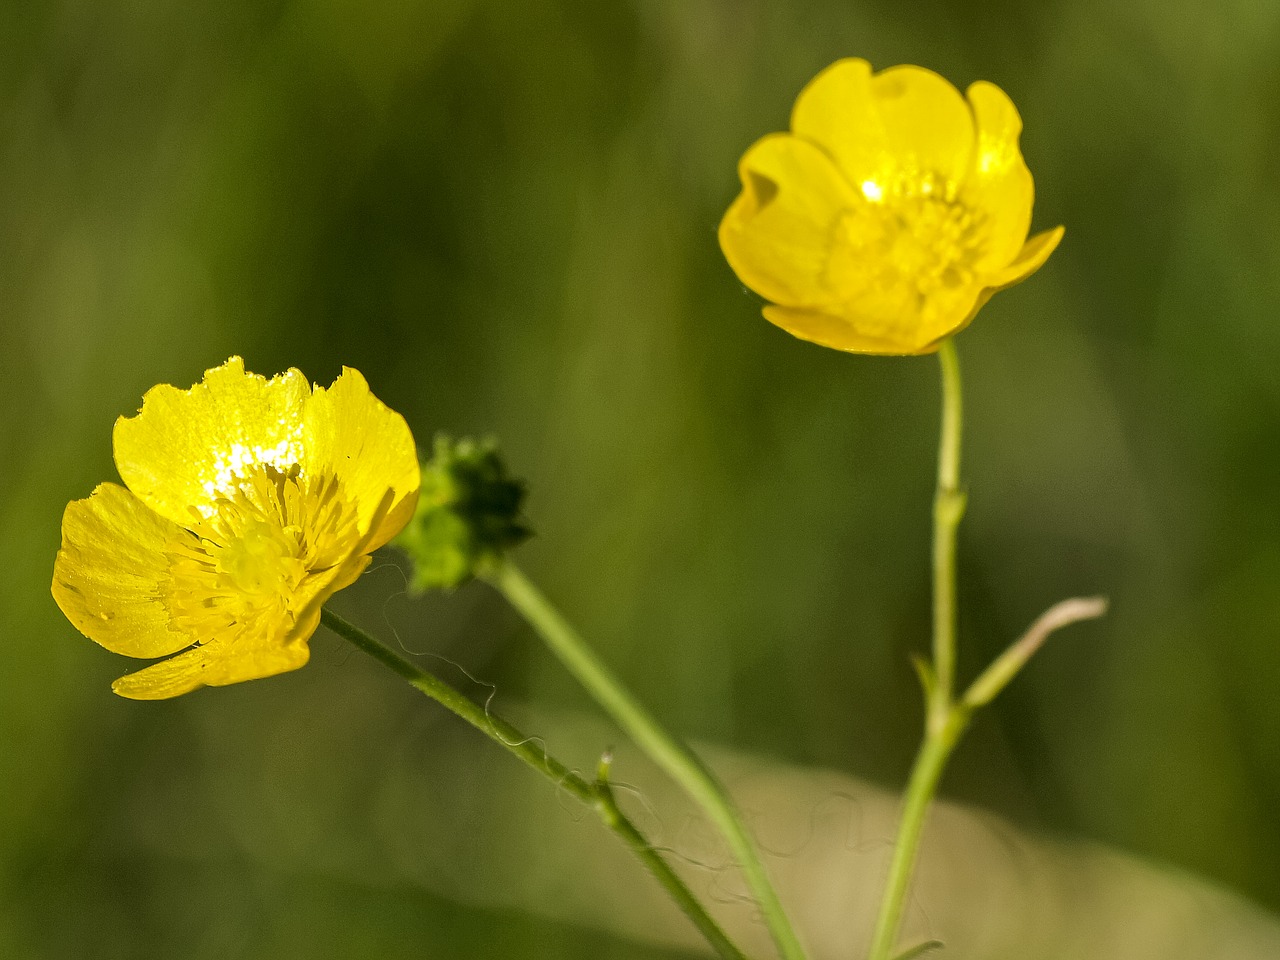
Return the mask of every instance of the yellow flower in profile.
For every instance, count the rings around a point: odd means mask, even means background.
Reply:
[[[919,354],[936,350],[941,340],[963,328],[993,293],[1023,280],[1043,264],[1064,235],[1061,227],[1029,237],[1034,182],[1018,148],[1022,122],[1011,100],[993,83],[975,82],[964,97],[944,78],[918,66],[897,66],[875,74],[862,59],[844,59],[823,70],[800,93],[791,116],[791,132],[768,135],[750,147],[738,165],[743,188],[720,224],[719,239],[726,258],[744,284],[771,302],[763,311],[768,320],[800,338],[845,351],[876,354]]]
[[[370,561],[369,553],[392,538],[413,515],[421,476],[413,439],[405,420],[374,397],[360,373],[347,367],[329,389],[313,389],[296,368],[269,380],[246,372],[240,357],[232,357],[187,391],[161,384],[147,392],[139,415],[117,420],[113,437],[115,460],[125,487],[107,482],[66,508],[51,592],[61,610],[82,633],[113,652],[141,658],[171,657],[114,682],[116,693],[135,699],[165,699],[199,688],[270,676],[304,666],[324,601],[358,577]]]

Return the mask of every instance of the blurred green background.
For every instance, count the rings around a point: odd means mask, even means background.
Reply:
[[[719,255],[714,229],[737,188],[735,160],[755,138],[783,127],[796,92],[839,56],[928,65],[961,86],[984,77],[1008,90],[1026,120],[1022,147],[1037,181],[1036,227],[1067,224],[1066,242],[1032,281],[997,297],[959,341],[968,394],[966,464],[971,506],[962,534],[962,669],[970,676],[1050,603],[1074,593],[1109,593],[1112,616],[1058,637],[974,728],[943,790],[1034,832],[1098,841],[1186,870],[1280,912],[1280,445],[1280,6],[1268,0],[844,3],[828,0],[277,0],[191,5],[145,0],[0,3],[0,613],[0,957],[679,957],[602,928],[419,885],[398,861],[387,784],[419,776],[466,797],[468,770],[435,762],[432,741],[451,721],[322,630],[304,672],[155,705],[118,700],[108,683],[133,665],[80,637],[53,605],[48,588],[63,506],[114,475],[109,429],[156,382],[187,386],[234,352],[266,375],[295,365],[321,384],[354,365],[425,443],[436,430],[496,434],[531,489],[525,565],[641,696],[685,736],[899,788],[919,733],[919,698],[908,657],[927,645],[929,512],[936,426],[936,361],[854,358],[801,343],[769,325]],[[588,701],[487,588],[411,602],[390,553],[340,603],[371,631],[443,656],[496,687],[495,709],[589,710]],[[455,872],[478,874],[521,851],[487,847],[485,822],[459,822]],[[527,785],[539,803],[559,802],[542,783]]]

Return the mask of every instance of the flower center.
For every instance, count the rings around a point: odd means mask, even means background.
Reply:
[[[334,476],[307,478],[296,464],[285,468],[260,463],[246,467],[211,506],[195,511],[184,535],[170,547],[170,579],[165,599],[176,627],[206,641],[229,631],[272,630],[282,622],[291,621],[308,597],[307,579],[340,563],[358,539],[356,512]]]
[[[877,321],[885,333],[931,321],[948,300],[969,294],[978,283],[974,267],[982,251],[982,215],[958,199],[958,185],[933,174],[916,174],[870,179],[859,185],[864,201],[845,211],[836,222],[825,278],[836,301],[856,315],[872,333]]]
[[[216,570],[233,589],[250,596],[269,597],[291,589],[305,572],[298,555],[298,545],[295,539],[272,524],[250,517],[236,536],[224,545],[209,544],[207,551],[214,560]]]

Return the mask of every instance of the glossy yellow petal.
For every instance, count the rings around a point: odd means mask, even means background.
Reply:
[[[862,333],[858,325],[845,318],[810,309],[775,306],[764,306],[763,316],[775,325],[800,339],[847,352],[887,355],[903,355],[912,352],[893,340],[874,337]]]
[[[779,133],[756,142],[743,157],[738,168],[743,188],[721,222],[718,239],[727,260],[745,285],[772,301],[795,305],[820,303],[828,294],[827,268],[831,253],[831,237],[841,216],[860,200],[823,152],[805,140]]]
[[[887,135],[875,101],[870,64],[859,58],[847,58],[832,64],[811,80],[798,96],[791,115],[791,129],[793,134],[819,146],[826,152],[849,182],[855,186],[885,173],[885,166],[894,162],[888,147]]]
[[[1014,105],[1003,91],[989,82],[977,82],[966,92],[976,120],[977,138],[972,167],[964,185],[963,200],[983,218],[984,248],[977,262],[979,269],[997,269],[1010,263],[1022,247],[1030,227],[1034,195],[1033,181],[1019,148],[1022,121]]]
[[[1030,276],[1042,266],[1057,247],[1064,235],[1065,228],[1060,226],[1035,235],[1026,241],[1016,258],[1006,268],[993,274],[985,283],[994,291],[1005,289],[1018,283]]]
[[[155,511],[181,524],[187,524],[194,513],[207,513],[216,501],[235,487],[248,467],[262,462],[285,469],[300,460],[303,406],[311,391],[306,379],[295,368],[270,380],[245,371],[239,356],[206,372],[202,381],[186,391],[164,384],[147,391],[140,414],[117,420],[113,436],[116,465],[127,487]]]
[[[317,387],[305,407],[305,431],[306,469],[317,474],[332,474],[339,479],[346,497],[352,501],[358,514],[358,529],[366,532],[385,492],[392,491],[392,506],[372,534],[366,549],[370,551],[384,544],[404,527],[415,509],[421,472],[413,437],[403,417],[386,407],[370,391],[364,377],[354,369],[346,368],[329,389]]]
[[[943,185],[960,184],[968,170],[974,149],[974,123],[971,110],[954,86],[934,72],[917,66],[905,65],[888,69],[872,77],[873,96],[885,137],[886,162],[905,176],[936,175]]]
[[[201,646],[117,679],[112,686],[114,692],[129,699],[144,700],[166,699],[190,692],[204,686],[222,686],[247,680],[264,678],[300,668],[309,661],[309,648],[305,642],[286,646],[271,643],[269,638],[255,644],[245,637],[237,649],[235,641],[219,638]]]
[[[205,686],[223,686],[244,681],[264,678],[300,668],[309,661],[309,640],[318,626],[322,605],[336,592],[351,584],[367,567],[372,558],[359,552],[365,546],[362,541],[347,562],[309,579],[293,597],[299,606],[296,622],[280,617],[267,617],[255,622],[251,628],[219,634],[197,647],[118,679],[111,685],[114,692],[129,699],[150,700],[171,698]]]
[[[168,552],[179,539],[190,536],[172,522],[155,514],[130,492],[115,484],[102,484],[88,499],[70,502],[63,516],[61,548],[56,558],[52,588],[53,597],[72,624],[86,636],[114,652],[137,657],[156,657],[171,654],[191,645],[193,638],[174,628],[162,600],[169,575]]]
[[[940,340],[966,326],[975,310],[974,304],[981,292],[975,289],[961,292],[945,301],[946,312],[938,310],[944,304],[936,298],[930,306],[928,323],[886,323],[882,317],[872,314],[862,315],[847,309],[839,314],[820,310],[769,305],[763,308],[765,318],[798,338],[848,352],[882,355],[913,355],[934,351]],[[898,316],[909,316],[909,309],[904,307]]]
[[[833,156],[841,170],[855,185],[867,180],[888,185],[896,180],[934,178],[941,182],[959,185],[968,169],[974,146],[974,127],[971,111],[957,90],[944,78],[921,67],[904,65],[873,74],[867,61],[847,58],[832,65],[815,77],[797,99],[792,118],[793,132],[822,146]]]
[[[155,700],[171,698],[197,689],[206,684],[202,677],[210,663],[208,650],[204,647],[198,647],[120,678],[111,684],[113,692],[130,699],[141,700]]]

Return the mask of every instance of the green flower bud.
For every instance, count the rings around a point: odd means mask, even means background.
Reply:
[[[532,534],[519,515],[526,490],[522,482],[509,477],[494,440],[453,439],[442,434],[435,438],[432,457],[422,466],[420,494],[414,517],[394,542],[410,556],[413,568],[410,589],[420,592],[435,588],[454,589],[501,559],[506,551],[524,541]]]

